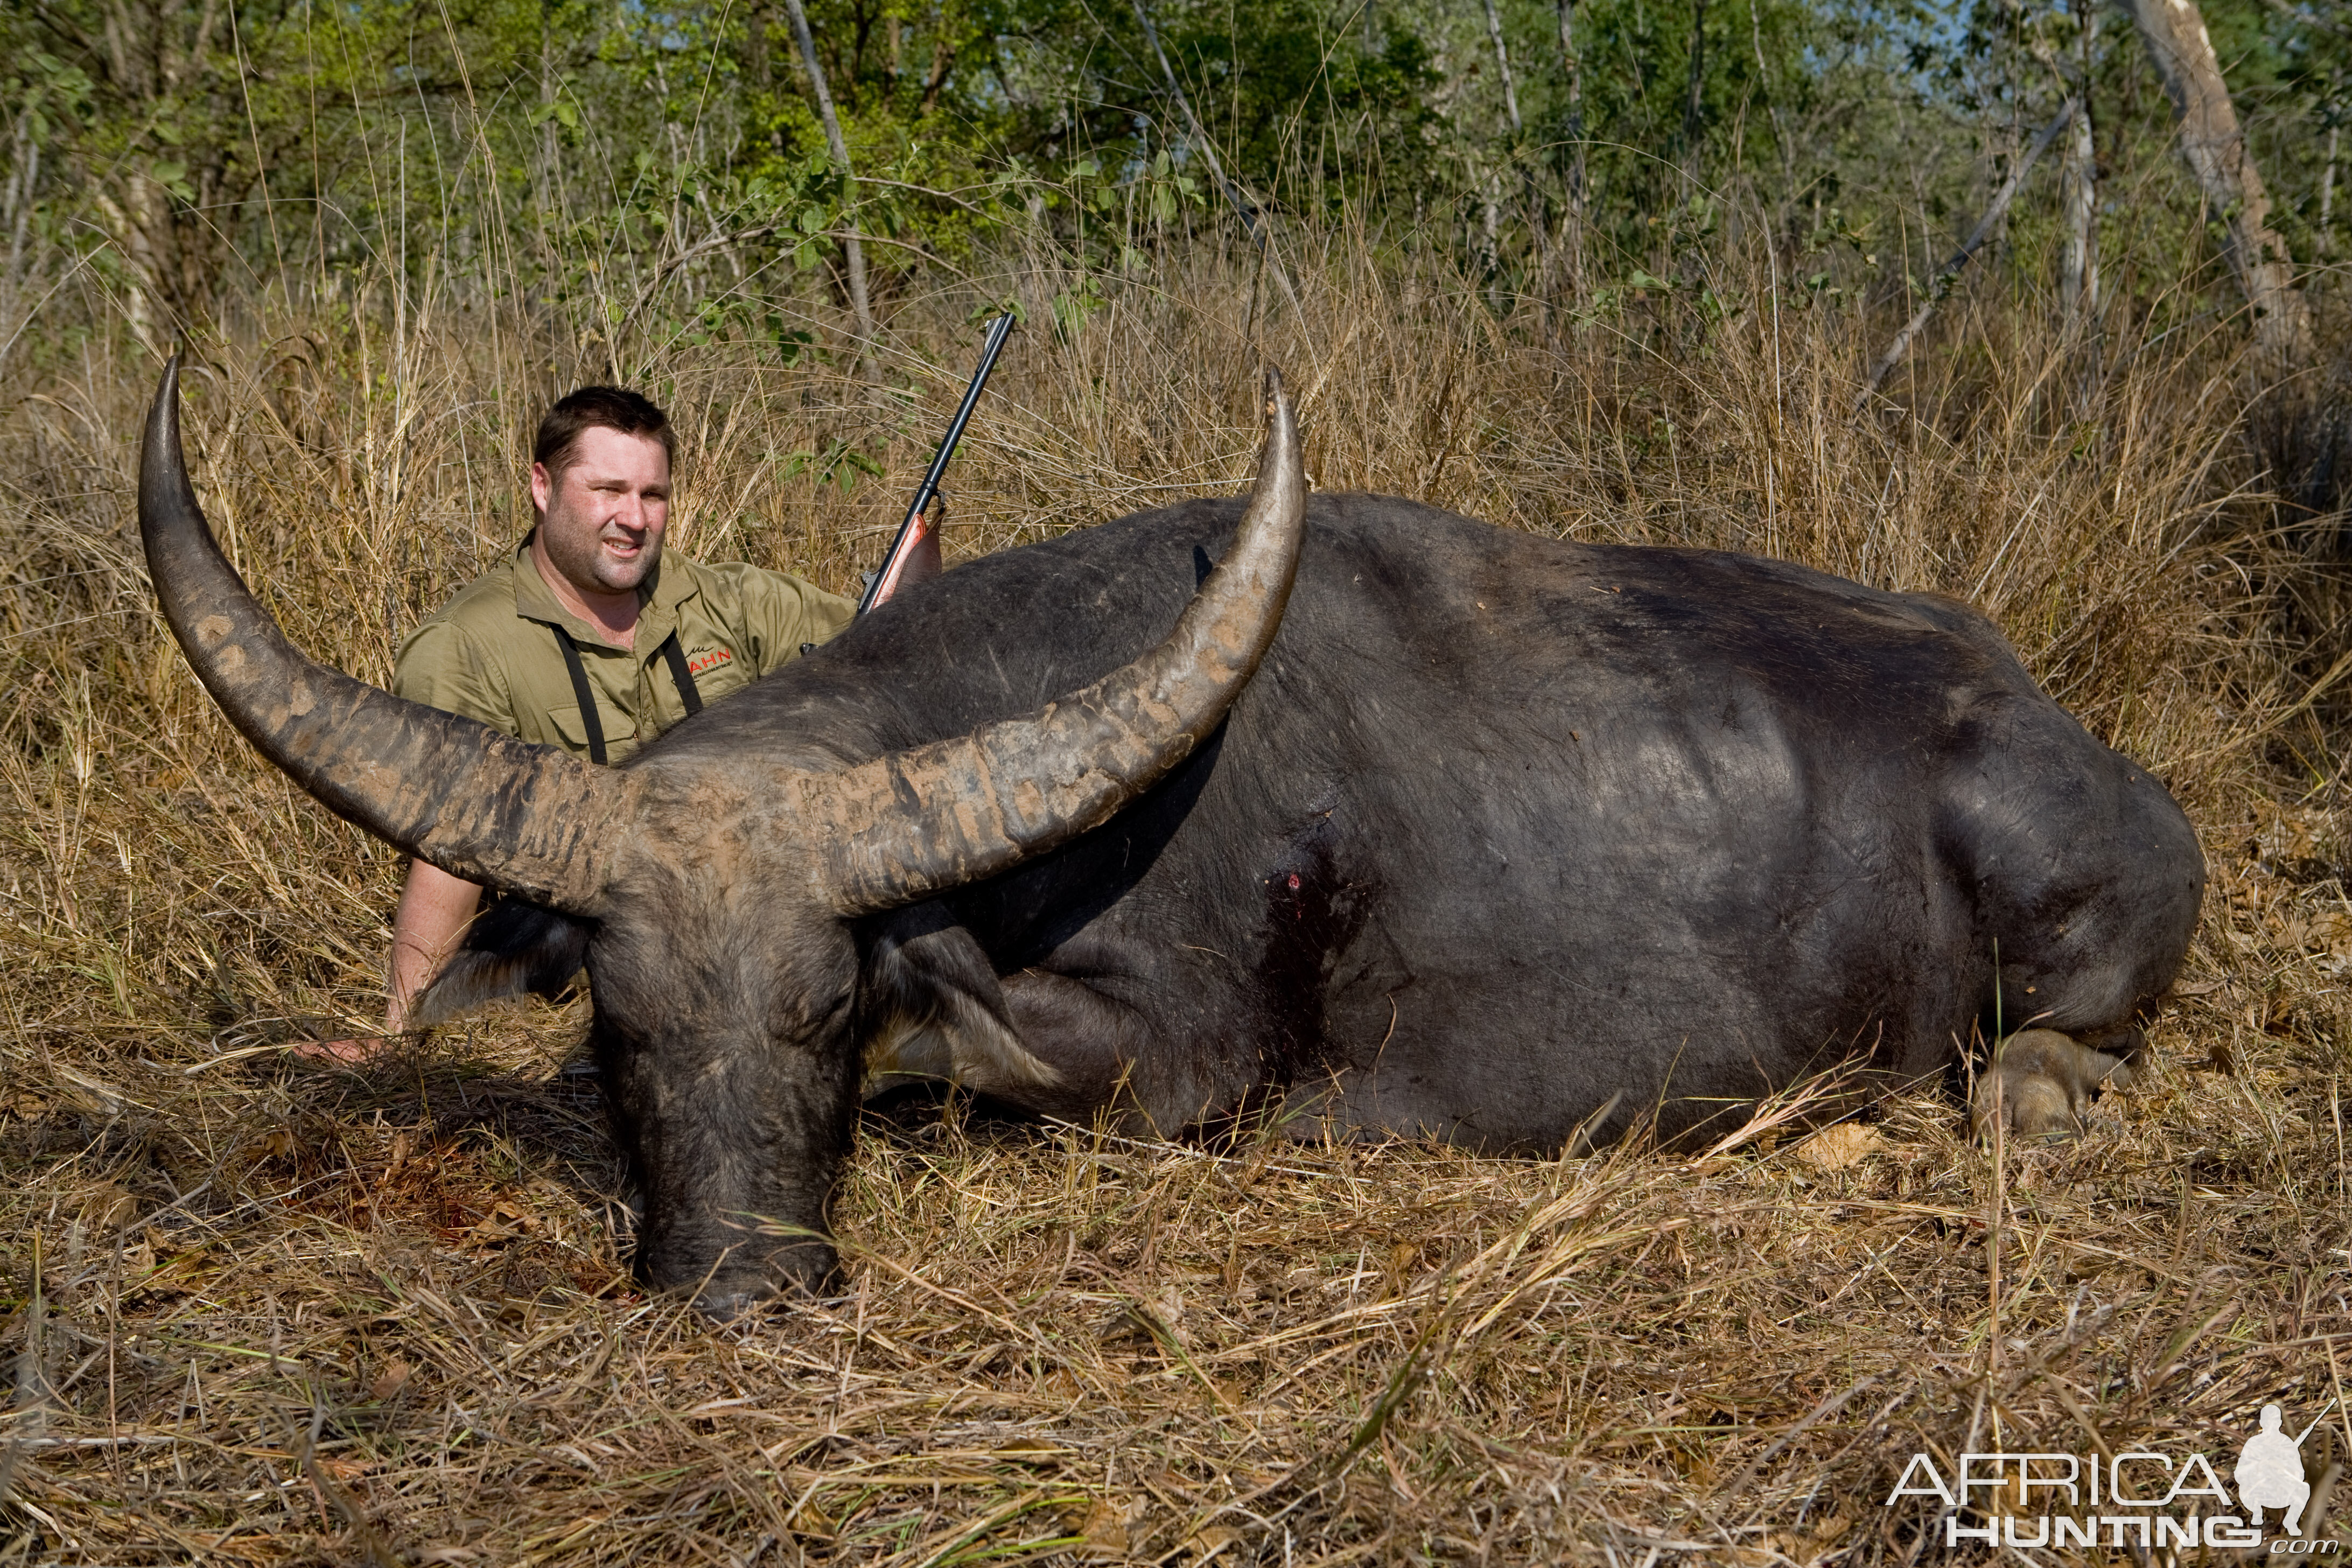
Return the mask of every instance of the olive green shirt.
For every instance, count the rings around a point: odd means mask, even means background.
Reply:
[[[660,648],[675,630],[702,703],[715,704],[799,654],[803,645],[828,641],[854,619],[856,604],[793,577],[740,563],[706,565],[667,552],[644,588],[631,650],[612,647],[585,621],[563,609],[530,559],[527,543],[476,579],[406,636],[396,655],[392,689],[404,698],[479,721],[528,742],[554,745],[585,757],[590,739],[555,628],[567,630],[578,648],[601,721],[608,762],[618,763],[686,717],[685,704]]]

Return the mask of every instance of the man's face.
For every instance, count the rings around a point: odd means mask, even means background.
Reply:
[[[670,493],[669,462],[660,441],[595,426],[581,433],[569,462],[553,474],[542,464],[532,465],[530,491],[540,516],[539,533],[548,558],[568,582],[583,593],[620,593],[636,589],[658,561]]]

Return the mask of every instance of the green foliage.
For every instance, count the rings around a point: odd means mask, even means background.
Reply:
[[[887,469],[879,460],[838,437],[827,443],[821,451],[805,449],[793,453],[782,461],[778,471],[780,478],[787,481],[810,473],[820,486],[832,484],[845,500],[853,494],[861,478],[884,476]]]
[[[835,167],[784,9],[769,0],[608,5],[579,1],[50,0],[0,11],[0,313],[2,334],[72,279],[88,322],[117,311],[152,342],[214,317],[231,281],[243,292],[432,275],[560,311],[618,374],[666,343],[738,334],[787,354],[822,351],[809,321],[844,300],[843,242],[859,235],[877,300],[944,278],[1002,295],[982,275],[1014,251],[1071,269],[1053,313],[1070,331],[1184,233],[1266,213],[1349,215],[1388,242],[1448,253],[1502,303],[1513,291],[1556,292],[1570,237],[1587,309],[1627,290],[1700,298],[1699,256],[1763,215],[1785,252],[1793,303],[1924,280],[2020,142],[2086,73],[2106,170],[2162,165],[2169,127],[2135,39],[2112,14],[2086,51],[2077,12],[2046,0],[1497,0],[1513,90],[1507,98],[1483,3],[1158,0],[1148,12],[1192,115],[1180,108],[1135,7],[1078,0],[816,0],[808,11],[856,177]],[[2297,255],[2321,255],[2345,222],[2330,184],[2351,103],[2352,32],[2333,9],[2299,0],[2213,0],[2204,8]],[[2185,213],[2166,242],[2200,255],[2206,243]],[[2025,201],[2014,232],[2046,230],[2047,202]],[[1232,180],[1219,186],[1203,132]]]

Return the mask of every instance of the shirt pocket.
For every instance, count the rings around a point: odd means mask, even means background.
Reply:
[[[742,689],[755,679],[756,672],[750,659],[739,656],[731,648],[724,650],[726,657],[714,658],[709,650],[692,656],[688,664],[703,663],[704,668],[690,671],[699,699],[707,706]]]
[[[547,710],[549,720],[567,750],[584,757],[590,754],[589,734],[577,705],[551,705]],[[636,741],[634,725],[598,707],[608,761],[614,761],[635,749]]]

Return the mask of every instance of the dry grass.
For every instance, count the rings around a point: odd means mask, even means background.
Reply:
[[[1017,342],[954,477],[955,548],[991,550],[1172,495],[1232,487],[1247,464],[1255,353],[1288,367],[1321,485],[1397,490],[1536,531],[1760,549],[1984,604],[2070,707],[2168,778],[2203,826],[2217,879],[2183,995],[2152,1037],[2157,1072],[2054,1154],[1973,1150],[1940,1092],[1808,1142],[1773,1110],[1705,1158],[1622,1150],[1554,1163],[1475,1160],[1427,1146],[1172,1148],[920,1110],[871,1122],[838,1211],[850,1293],[718,1329],[628,1283],[625,1209],[574,1015],[537,1008],[457,1026],[365,1077],[292,1063],[285,1042],[369,1016],[397,861],[296,795],[226,731],[161,631],[134,559],[129,439],[156,366],[103,338],[6,411],[0,750],[0,1344],[16,1370],[0,1430],[0,1561],[970,1563],[1039,1555],[1297,1564],[1349,1560],[1906,1562],[1941,1558],[1917,1508],[1881,1505],[1915,1449],[2224,1450],[2265,1400],[2316,1415],[2352,1349],[2341,1080],[2352,919],[2333,805],[2342,770],[2284,605],[2309,574],[2254,533],[2226,353],[2181,334],[2108,344],[2109,380],[2084,402],[2034,306],[1959,310],[1895,410],[1849,414],[1864,342],[1853,316],[1772,306],[1737,265],[1716,285],[1733,312],[1648,299],[1593,320],[1492,319],[1468,289],[1336,234],[1305,259],[1304,319],[1213,247],[1178,256],[1066,335],[1034,324]],[[381,308],[279,316],[204,344],[190,407],[200,484],[230,548],[306,647],[381,680],[394,637],[521,531],[515,463],[526,419],[568,363],[526,324],[415,300],[394,336]],[[838,589],[870,558],[968,357],[967,300],[901,300],[894,401],[741,342],[664,352],[647,375],[687,429],[688,547],[792,565]],[[888,467],[845,494],[817,476],[838,440]],[[1060,279],[1041,261],[1007,271],[1041,324]],[[2352,1444],[2340,1412],[2305,1447],[2323,1471]]]

